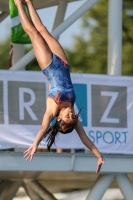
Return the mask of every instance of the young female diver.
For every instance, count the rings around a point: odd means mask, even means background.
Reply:
[[[33,144],[24,152],[24,157],[28,160],[32,161],[33,156],[39,144],[44,137],[47,137],[48,147],[49,151],[55,140],[55,136],[57,135],[58,131],[64,134],[72,132],[73,129],[75,129],[81,140],[86,147],[88,147],[97,158],[97,167],[96,172],[99,172],[102,164],[105,164],[102,156],[96,147],[87,136],[79,120],[78,119],[78,115],[75,115],[73,106],[75,102],[75,95],[70,76],[69,66],[67,58],[61,46],[55,38],[50,34],[46,28],[42,23],[31,1],[29,0],[14,0],[19,12],[20,20],[24,30],[29,36],[31,40],[36,58],[42,71],[46,76],[50,82],[50,86],[49,95],[46,102],[46,111],[43,118],[42,125],[35,139]],[[23,4],[27,6],[31,19],[28,18],[23,8]],[[52,126],[50,126],[51,121],[56,117],[56,123]]]

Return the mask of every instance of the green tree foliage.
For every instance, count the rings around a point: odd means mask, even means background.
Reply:
[[[10,38],[7,39],[7,40],[2,43],[0,43],[0,69],[4,69],[7,70],[9,65],[9,59],[10,55],[9,57],[10,47]]]
[[[40,71],[40,68],[36,59],[35,57],[30,63],[28,63],[27,67],[26,65],[26,70]],[[25,52],[27,53],[28,52],[32,49],[30,48],[26,48]]]
[[[84,73],[89,73],[106,74],[107,72],[107,53],[108,37],[107,39],[108,33],[108,1],[102,0],[101,0],[82,17],[81,31],[81,35],[79,36],[75,36],[74,39],[74,45],[72,49],[66,49],[66,50],[68,57],[69,62],[71,65],[71,71],[74,72],[82,71]],[[133,39],[133,1],[128,0],[124,0],[123,3],[123,33],[122,31],[123,39],[123,49],[122,53],[123,75],[133,75]]]
[[[6,39],[8,40],[3,41],[5,42],[0,43],[0,69],[4,69],[7,70],[9,65],[9,61],[10,55],[9,56],[11,41],[10,36],[9,38]],[[26,70],[31,70],[40,71],[40,68],[38,64],[36,59],[34,59],[26,66]],[[25,50],[25,54],[26,53],[32,49],[28,47],[28,49],[26,46]]]
[[[133,44],[133,1],[127,0],[125,0],[123,6],[123,46],[122,57],[123,71],[123,75],[133,75]]]
[[[40,68],[36,59],[35,57],[26,67],[26,71],[27,70],[40,71]]]

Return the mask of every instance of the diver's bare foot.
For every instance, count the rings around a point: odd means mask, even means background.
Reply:
[[[27,3],[31,0],[21,0],[21,1],[23,5],[27,6]]]
[[[15,5],[18,6],[16,5],[21,4],[21,0],[14,0]]]
[[[26,6],[27,6],[27,3],[31,0],[14,0],[15,5],[17,5],[21,3]]]
[[[24,6],[25,5],[31,1],[29,0],[21,0],[22,2],[23,4],[24,2]]]

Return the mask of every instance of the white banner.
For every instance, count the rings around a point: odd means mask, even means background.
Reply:
[[[101,152],[105,153],[124,154],[133,154],[133,78],[124,76],[93,75],[83,74],[71,74],[72,80],[76,95],[76,102],[74,107],[77,114],[81,107],[80,120],[88,136]],[[45,77],[42,72],[0,71],[0,146],[24,147],[28,147],[32,144],[37,133],[40,128],[42,120],[46,107],[46,100],[48,93],[48,84]],[[54,144],[52,148],[72,148],[81,149],[86,148],[80,140],[76,132],[74,130],[72,133],[64,135],[60,133],[59,134],[56,140],[56,147]],[[41,142],[40,147],[46,148],[45,142]]]

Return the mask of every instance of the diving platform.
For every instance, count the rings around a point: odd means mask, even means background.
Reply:
[[[96,190],[100,190],[101,194],[100,200],[107,188],[120,188],[125,197],[129,197],[131,198],[126,198],[127,200],[132,198],[133,168],[133,155],[111,155],[105,154],[104,157],[107,163],[102,166],[100,173],[97,174],[95,173],[97,160],[92,154],[88,153],[49,153],[45,152],[41,153],[36,153],[34,157],[32,162],[24,160],[22,152],[0,152],[0,180],[1,178],[0,187],[0,200],[13,198],[19,187],[23,187],[32,200],[34,196],[39,198],[41,193],[41,199],[45,199],[46,196],[50,200],[56,200],[52,193],[57,192],[64,191],[79,190],[86,189],[91,190],[87,199],[88,200],[92,197],[98,198]]]

